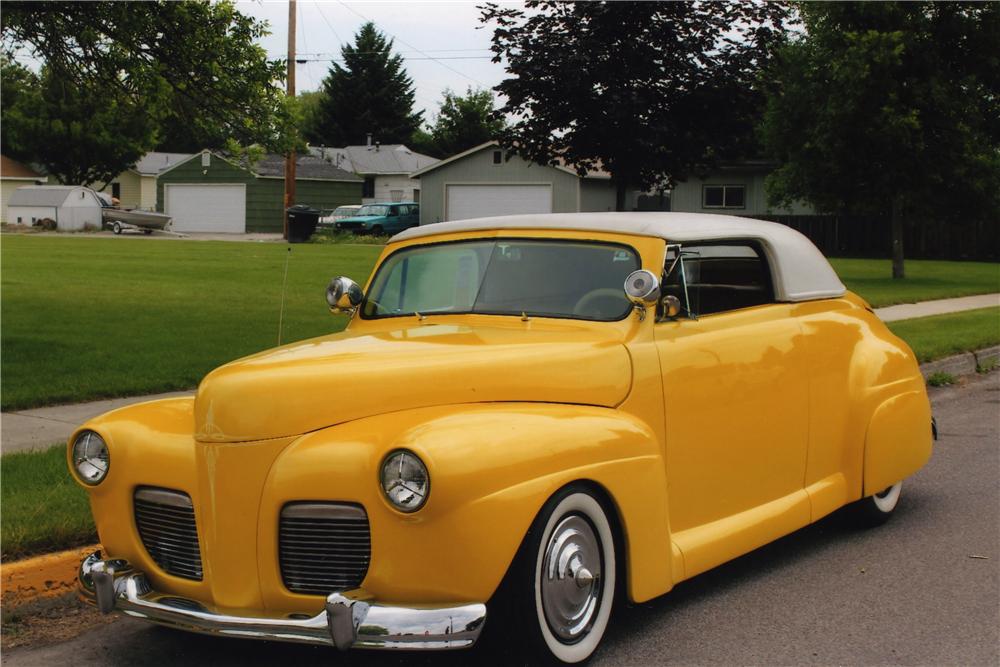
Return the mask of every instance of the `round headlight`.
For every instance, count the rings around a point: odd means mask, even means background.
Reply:
[[[400,511],[409,513],[419,510],[426,502],[429,495],[430,483],[427,468],[415,453],[405,450],[398,450],[389,454],[381,464],[380,479],[384,494],[391,504]]]
[[[74,442],[72,455],[74,468],[80,480],[86,484],[91,485],[99,484],[107,475],[110,465],[110,455],[105,441],[95,432],[87,430],[80,433]]]

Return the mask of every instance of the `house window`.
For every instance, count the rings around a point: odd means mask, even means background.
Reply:
[[[502,150],[495,150],[492,154],[492,161],[494,165],[498,165],[502,163],[503,159],[503,154]]]
[[[703,208],[716,208],[739,209],[745,208],[745,185],[705,185],[703,188]]]
[[[112,183],[112,197],[120,200],[121,196],[121,184],[117,182]]]
[[[363,186],[362,197],[365,198],[374,198],[375,194],[375,178],[371,176],[365,177]]]
[[[396,202],[401,202],[403,198],[403,190],[390,190],[390,195],[391,201]]]
[[[420,189],[416,187],[413,191],[413,196],[412,201],[416,203],[420,203]]]

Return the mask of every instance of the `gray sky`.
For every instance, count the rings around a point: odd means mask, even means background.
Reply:
[[[464,93],[467,87],[492,87],[504,78],[503,66],[490,62],[489,48],[491,31],[487,28],[477,29],[480,12],[475,7],[482,1],[385,1],[298,0],[297,52],[312,62],[297,64],[296,79],[298,92],[318,89],[330,66],[330,62],[320,60],[340,57],[340,47],[346,42],[353,42],[354,36],[366,19],[372,20],[383,33],[395,39],[394,51],[404,56],[406,70],[414,81],[416,92],[416,108],[425,110],[424,118],[429,121],[437,109],[445,88]],[[269,22],[272,34],[260,42],[272,58],[285,58],[287,49],[288,3],[283,0],[241,0],[236,4],[242,13]]]

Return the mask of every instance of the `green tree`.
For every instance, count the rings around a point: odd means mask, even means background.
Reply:
[[[299,132],[303,139],[312,144],[323,144],[319,130],[321,115],[321,111],[326,99],[323,91],[308,91],[297,94],[296,99],[299,123]]]
[[[876,214],[891,217],[893,278],[904,278],[904,222],[930,218],[995,220],[1000,213],[1000,19],[1000,5],[993,3],[947,2],[887,3],[804,3],[800,9],[807,33],[784,47],[768,73],[767,109],[761,128],[762,141],[781,165],[768,179],[769,198],[775,205],[803,198],[824,212]]]
[[[24,97],[35,93],[39,86],[38,77],[24,66],[0,56],[0,117],[3,121],[3,127],[0,133],[0,153],[8,157],[20,160],[30,160],[34,157],[31,151],[24,148],[19,144],[16,130],[6,124],[6,120],[13,109],[23,104]]]
[[[13,104],[5,107],[3,121],[5,140],[13,149],[15,155],[28,156],[40,162],[62,184],[108,183],[124,169],[134,164],[156,142],[156,119],[149,116],[142,107],[133,103],[127,98],[104,94],[99,90],[79,87],[46,66],[39,77],[19,91]]]
[[[412,80],[406,73],[401,55],[392,55],[393,40],[387,39],[371,22],[364,24],[355,37],[355,42],[342,47],[341,52],[344,63],[334,62],[323,82],[323,91],[325,95],[319,116],[320,121],[315,133],[319,143],[330,146],[354,145],[363,143],[370,132],[380,143],[402,143],[408,141],[421,122],[422,112],[413,112],[415,93]]]
[[[183,136],[187,148],[233,140],[244,145],[258,144],[280,152],[295,143],[291,106],[280,85],[285,76],[285,62],[269,59],[257,40],[269,33],[266,24],[240,14],[231,1],[154,2],[4,2],[0,22],[5,55],[29,53],[43,61],[51,76],[63,81],[84,98],[100,93],[115,108],[138,108],[140,113],[170,128],[164,137]],[[67,146],[35,144],[38,155],[65,150]],[[73,171],[85,171],[88,165],[80,164]]]
[[[435,151],[441,156],[449,156],[498,137],[506,125],[501,117],[493,114],[494,97],[491,91],[481,89],[473,90],[470,86],[464,96],[455,94],[452,90],[445,90],[439,112],[430,126],[430,137]]]
[[[499,137],[506,148],[532,161],[549,165],[561,160],[583,173],[599,165],[611,173],[617,187],[617,209],[623,210],[627,189],[655,186],[709,169],[722,157],[737,157],[748,151],[761,102],[754,83],[759,70],[783,36],[788,7],[777,3],[651,2],[567,2],[528,0],[525,9],[486,4],[481,21],[495,25],[492,41],[495,62],[504,62],[509,76],[494,89],[507,100],[495,116],[512,118]]]

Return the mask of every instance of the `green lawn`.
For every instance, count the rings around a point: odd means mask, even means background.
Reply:
[[[2,236],[2,410],[191,388],[216,365],[277,344],[283,270],[288,246],[272,243],[153,240],[140,238],[64,238],[6,235]],[[328,313],[323,292],[331,277],[342,274],[364,281],[382,247],[312,244],[290,246],[282,341],[288,342],[343,329],[347,318]]]
[[[995,307],[887,323],[890,329],[909,344],[920,361],[925,362],[945,357],[965,351],[975,350],[1000,344],[1000,308]]]
[[[67,469],[65,446],[59,445],[43,452],[12,453],[0,457],[0,472],[3,482],[0,492],[0,537],[3,560],[16,559],[35,553],[65,549],[92,543],[97,540],[86,494],[72,479]]]
[[[139,238],[61,237],[6,234],[0,240],[2,259],[2,329],[0,340],[3,379],[0,406],[2,410],[192,388],[215,366],[276,344],[283,269],[288,246],[276,243],[175,241]],[[342,273],[363,282],[381,250],[380,246],[316,243],[291,246],[282,341],[288,342],[339,330],[347,319],[327,313],[323,293],[329,278]],[[876,305],[1000,291],[1000,264],[908,261],[906,281],[891,281],[888,261],[837,259],[832,261],[847,286]]]
[[[894,281],[891,277],[891,261],[885,260],[832,258],[830,262],[848,288],[862,296],[875,308],[896,304],[988,293],[1000,292],[1000,263],[934,261],[930,260],[909,260],[905,261],[906,279]]]

